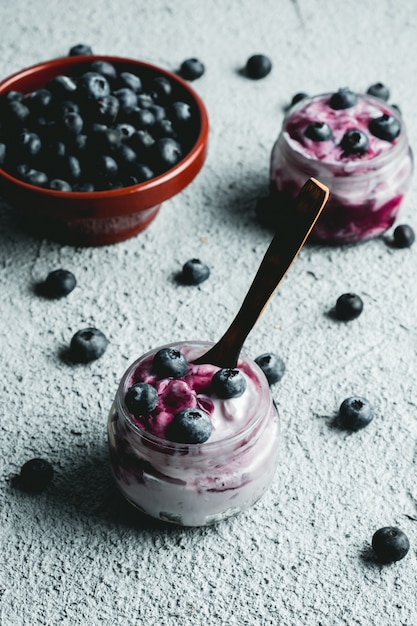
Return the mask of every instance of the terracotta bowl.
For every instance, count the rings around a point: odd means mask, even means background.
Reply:
[[[72,245],[100,245],[109,244],[130,238],[146,228],[156,216],[162,203],[181,191],[193,180],[203,166],[207,151],[209,126],[207,113],[203,102],[188,83],[173,73],[147,63],[127,58],[93,55],[89,56],[70,56],[52,60],[29,67],[7,78],[0,83],[0,95],[8,91],[18,91],[25,94],[45,86],[50,79],[58,75],[71,75],[96,60],[108,61],[114,65],[118,72],[126,71],[147,78],[163,76],[170,80],[179,99],[188,103],[197,114],[198,124],[189,150],[175,166],[147,181],[126,187],[111,190],[86,192],[72,191],[58,191],[27,184],[0,168],[0,194],[19,212],[24,226],[28,227],[38,235]]]

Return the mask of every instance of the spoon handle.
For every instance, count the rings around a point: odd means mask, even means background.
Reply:
[[[241,349],[246,338],[292,263],[301,249],[328,199],[329,191],[327,187],[315,179],[311,177],[303,186],[290,210],[282,213],[281,227],[277,231],[271,242],[239,311],[224,335],[210,350],[193,362],[197,364],[209,363],[224,368],[232,368],[236,367]]]

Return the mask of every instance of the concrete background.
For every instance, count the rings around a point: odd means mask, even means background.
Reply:
[[[73,44],[88,42],[96,53],[131,56],[175,70],[184,59],[196,55],[206,64],[206,73],[194,86],[206,103],[211,121],[210,150],[204,170],[183,193],[165,203],[157,219],[146,232],[122,244],[94,249],[74,248],[32,238],[21,232],[10,206],[0,203],[0,328],[1,338],[0,413],[0,589],[2,626],[56,625],[238,626],[413,626],[417,625],[416,586],[417,509],[416,274],[417,245],[407,250],[392,250],[383,239],[341,248],[305,247],[245,345],[252,357],[272,348],[286,360],[287,373],[273,391],[282,419],[282,462],[271,489],[251,511],[211,528],[178,529],[132,515],[117,495],[111,481],[106,453],[106,417],[121,373],[138,354],[168,341],[195,338],[217,340],[234,316],[272,236],[255,221],[255,197],[267,192],[269,153],[281,125],[284,107],[298,90],[313,94],[346,86],[359,91],[380,80],[388,84],[407,121],[411,144],[417,146],[416,90],[417,2],[308,0],[205,0],[94,2],[16,0],[0,5],[0,78],[36,62],[66,54]],[[69,366],[58,355],[78,329],[92,324],[104,331],[111,343],[103,358],[88,366]],[[408,534],[412,549],[403,561],[383,567],[373,561],[369,543],[376,529],[393,523]],[[366,430],[350,435],[330,427],[342,399],[353,394],[365,395],[375,404],[376,418]],[[55,468],[55,479],[49,491],[32,498],[13,487],[12,478],[33,455],[48,458]],[[36,297],[33,285],[59,266],[74,271],[79,285],[66,299],[52,302]],[[337,323],[328,315],[338,296],[347,291],[360,293],[365,305],[362,316],[350,324]],[[212,277],[198,288],[180,287],[173,276],[193,255],[209,263]],[[239,73],[247,58],[258,51],[272,57],[273,71],[264,81],[250,81]],[[414,180],[400,219],[416,228],[417,188]]]

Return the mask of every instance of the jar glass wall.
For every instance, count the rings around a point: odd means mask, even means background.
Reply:
[[[279,424],[278,413],[265,376],[258,366],[252,360],[242,356],[238,364],[250,382],[248,398],[219,401],[206,388],[201,395],[203,402],[214,402],[226,406],[216,408],[224,417],[215,417],[216,429],[213,439],[200,444],[185,444],[167,440],[145,430],[129,412],[124,400],[128,388],[138,377],[142,365],[150,360],[157,350],[153,350],[134,362],[125,373],[120,383],[108,420],[108,433],[110,460],[116,484],[126,499],[143,512],[155,518],[187,526],[207,525],[236,514],[252,506],[262,495],[273,479],[278,462],[279,448]],[[169,345],[185,354],[189,362],[209,349],[212,344],[203,342],[181,342]]]

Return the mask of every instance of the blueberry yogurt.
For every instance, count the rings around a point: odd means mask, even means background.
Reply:
[[[355,93],[347,89],[341,89],[336,92],[302,99],[290,108],[284,120],[280,135],[272,150],[270,165],[271,190],[273,194],[277,193],[277,211],[281,202],[288,203],[295,197],[308,176],[315,176],[330,188],[329,200],[312,233],[312,238],[322,243],[337,244],[361,241],[380,235],[394,223],[401,203],[409,185],[413,169],[413,159],[404,122],[397,109],[388,105],[383,99]]]
[[[266,377],[254,361],[242,355],[235,369],[223,369],[209,364],[197,365],[192,361],[208,350],[212,344],[203,342],[180,342],[150,351],[133,363],[122,377],[108,420],[108,432],[110,461],[116,483],[125,498],[142,511],[152,517],[186,526],[204,526],[239,513],[255,503],[271,483],[278,463],[279,445],[279,420]]]

